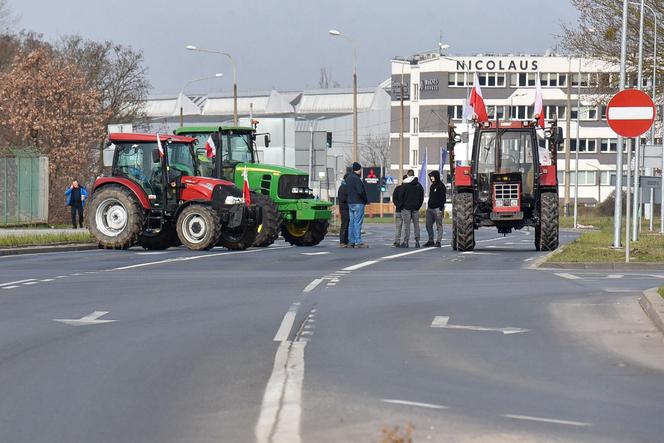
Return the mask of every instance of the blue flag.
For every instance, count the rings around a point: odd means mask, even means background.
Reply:
[[[425,149],[423,158],[422,165],[418,178],[420,183],[423,187],[425,191],[425,196],[427,192],[427,185],[426,187],[427,179],[427,155],[428,149]]]

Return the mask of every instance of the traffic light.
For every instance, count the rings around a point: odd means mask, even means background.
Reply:
[[[331,149],[332,147],[332,132],[327,132],[326,135],[326,147],[327,149]]]

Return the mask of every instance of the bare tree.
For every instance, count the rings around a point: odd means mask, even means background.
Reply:
[[[14,15],[9,5],[8,0],[0,0],[0,35],[4,36],[6,35],[10,35],[18,22],[19,18]]]
[[[389,163],[390,157],[390,148],[389,135],[379,135],[372,133],[365,137],[363,142],[359,144],[358,149],[361,162],[368,166],[386,167]]]
[[[320,89],[339,88],[339,83],[333,80],[332,76],[332,72],[331,68],[321,67],[320,71],[320,75],[318,85]]]

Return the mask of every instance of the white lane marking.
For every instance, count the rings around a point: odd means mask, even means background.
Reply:
[[[505,335],[509,335],[523,333],[530,331],[527,329],[517,328],[511,327],[495,328],[483,327],[479,326],[459,325],[449,325],[449,316],[435,316],[430,326],[434,328],[456,329],[477,331],[500,332]]]
[[[296,302],[292,304],[282,320],[280,326],[273,339],[273,341],[277,341],[282,342],[287,340],[292,328],[300,303]]]
[[[627,293],[636,292],[640,292],[643,290],[638,289],[634,289],[616,288],[607,288],[603,289],[604,292],[613,293]]]
[[[300,254],[304,255],[309,256],[326,255],[331,253],[329,251],[325,251],[323,252],[319,252],[303,253]]]
[[[358,270],[359,269],[378,263],[378,260],[372,260],[368,261],[362,262],[361,263],[343,268],[343,270],[350,271]]]
[[[531,258],[527,258],[522,261],[527,262],[528,262],[533,260],[537,258],[538,257],[529,257]]]
[[[74,274],[70,274],[70,276],[81,276],[84,274],[80,273],[72,273]]]
[[[34,285],[40,283],[37,281],[29,281],[22,284],[25,286],[30,285]]]
[[[647,120],[653,118],[654,109],[651,107],[610,107],[608,111],[608,118],[614,120]]]
[[[4,289],[14,289],[20,287],[17,285],[13,285],[11,286],[6,286],[2,288]]]
[[[334,286],[338,283],[331,282],[326,285],[328,286]]]
[[[94,312],[83,317],[79,319],[52,319],[55,321],[63,323],[68,325],[75,326],[80,326],[102,324],[114,322],[117,320],[99,320],[99,318],[109,313],[106,311],[94,311]]]
[[[51,278],[45,278],[47,279],[42,279],[39,281],[44,282],[50,282],[55,280]]]
[[[36,280],[34,279],[23,279],[25,280],[21,280],[4,283],[0,284],[0,288],[1,287],[12,285],[15,285],[31,281]]]
[[[302,386],[304,375],[304,351],[307,341],[290,342],[285,341],[280,344],[276,354],[273,369],[265,390],[262,402],[260,415],[255,428],[256,443],[301,443],[300,429]]]
[[[581,277],[568,273],[555,273],[555,275],[556,275],[563,278],[572,280],[581,279]]]
[[[61,279],[67,277],[63,275],[58,276],[54,277],[54,279]]]
[[[336,273],[341,274],[347,274],[351,273],[351,271],[341,270],[337,271],[336,272]],[[663,279],[664,277],[664,276],[662,277]]]
[[[161,255],[169,253],[166,251],[152,251],[150,252],[137,252],[134,254],[139,255],[147,255],[145,256],[152,255]]]
[[[465,252],[461,252],[461,254],[468,255],[466,254],[477,255],[497,255],[497,253],[490,252],[486,252],[468,251],[463,251]]]
[[[411,406],[421,407],[433,409],[448,409],[448,407],[446,406],[435,404],[426,403],[410,401],[394,399],[383,399],[380,401],[387,403],[404,405]]]
[[[310,292],[318,286],[324,279],[320,278],[314,280],[306,286],[303,290],[304,293],[308,293]]]
[[[624,277],[624,275],[622,274],[610,274],[606,277],[609,279],[620,279]]]
[[[664,275],[648,275],[648,276],[653,278],[664,279]]]
[[[162,264],[183,261],[187,261],[220,256],[253,253],[260,252],[271,251],[288,248],[292,246],[284,246],[280,247],[274,247],[257,249],[240,251],[231,251],[219,253],[212,253],[188,257],[180,257],[162,260],[153,262],[149,262],[126,266],[109,269],[105,271],[120,271]]]
[[[509,414],[500,415],[503,417],[521,420],[533,421],[549,423],[585,427],[594,426],[590,423],[574,421],[555,419],[539,417]]]

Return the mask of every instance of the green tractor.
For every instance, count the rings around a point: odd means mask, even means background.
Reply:
[[[319,244],[324,238],[327,232],[331,215],[331,203],[316,199],[308,186],[309,180],[308,174],[297,169],[273,165],[259,164],[255,151],[256,130],[252,127],[235,126],[231,127],[207,126],[203,127],[182,127],[173,131],[178,135],[185,135],[199,139],[196,147],[202,175],[217,178],[223,178],[235,183],[238,187],[243,187],[245,170],[251,192],[251,203],[261,207],[262,211],[262,224],[259,228],[257,237],[253,245],[259,247],[266,247],[272,244],[281,234],[288,243],[297,246],[313,246]],[[269,135],[265,135],[265,146],[269,146]]]

